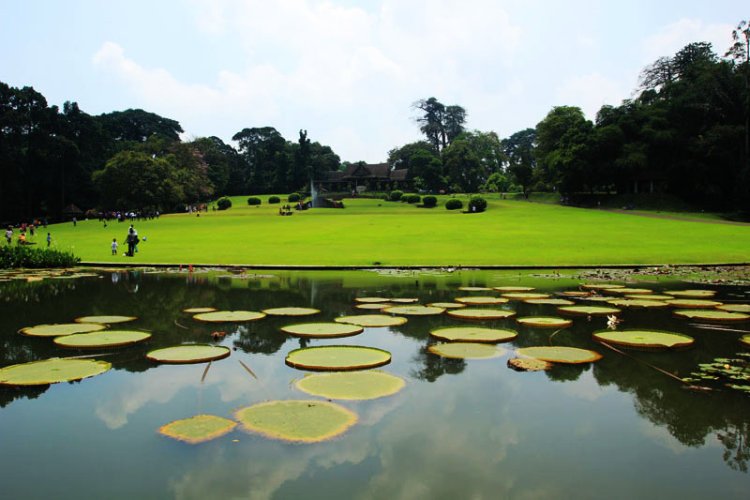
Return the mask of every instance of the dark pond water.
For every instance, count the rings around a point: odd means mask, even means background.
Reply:
[[[146,344],[100,354],[114,365],[108,373],[79,382],[32,388],[0,388],[0,484],[2,498],[474,498],[748,498],[750,447],[750,397],[733,391],[694,392],[651,366],[685,376],[699,364],[740,352],[739,333],[699,328],[689,321],[674,318],[669,310],[625,310],[623,326],[680,331],[697,339],[694,348],[677,352],[613,352],[590,340],[592,331],[605,328],[605,319],[577,318],[572,326],[559,332],[518,326],[512,319],[482,324],[515,328],[520,334],[506,349],[536,345],[569,345],[597,350],[605,357],[595,364],[557,367],[548,372],[518,373],[505,366],[510,355],[488,360],[449,360],[427,353],[430,328],[468,324],[448,317],[411,317],[406,325],[390,328],[367,328],[363,334],[345,339],[302,341],[279,332],[280,326],[301,321],[270,317],[250,324],[213,326],[196,322],[181,309],[195,306],[257,310],[281,306],[311,306],[323,310],[314,322],[362,312],[353,308],[355,296],[418,297],[421,303],[450,300],[468,293],[456,290],[460,285],[530,285],[549,293],[578,288],[579,278],[548,279],[501,272],[460,272],[384,276],[369,272],[333,273],[276,273],[272,276],[223,276],[219,273],[174,274],[129,271],[75,279],[50,279],[29,283],[18,280],[0,283],[1,366],[81,352],[56,349],[50,339],[24,337],[16,330],[35,324],[68,322],[82,315],[118,314],[138,316],[128,327],[151,330],[154,337]],[[340,403],[359,415],[359,422],[342,436],[318,444],[289,444],[238,430],[208,443],[191,446],[159,435],[156,429],[171,421],[206,412],[230,418],[236,409],[272,399],[310,399],[291,384],[306,373],[284,365],[285,354],[301,345],[363,344],[391,351],[394,361],[383,370],[406,379],[406,388],[396,395],[371,401]],[[207,365],[156,365],[143,358],[153,348],[196,342],[211,342],[235,348],[230,357]],[[500,307],[515,309],[519,315],[555,314],[555,306],[512,303]],[[716,299],[737,302],[748,298],[748,287],[699,287],[719,290]],[[697,287],[663,279],[636,285],[658,290]],[[228,336],[213,342],[210,332],[223,329]],[[239,361],[250,367],[258,379],[251,377]],[[730,328],[750,329],[745,323]]]

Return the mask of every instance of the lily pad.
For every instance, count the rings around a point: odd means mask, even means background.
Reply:
[[[392,316],[371,314],[373,315],[362,315],[344,316],[333,319],[336,323],[344,323],[356,325],[364,327],[385,327],[402,325],[408,321],[407,318]]]
[[[672,299],[670,300],[666,300],[666,303],[673,306],[684,308],[693,308],[698,309],[715,308],[724,304],[721,302],[703,299]]]
[[[608,301],[608,303],[619,307],[640,308],[659,308],[668,307],[667,302],[653,300],[643,299],[629,299],[623,298],[621,299],[612,299]]]
[[[643,295],[652,294],[654,290],[643,288],[636,288],[625,287],[621,288],[615,288],[605,289],[604,291],[621,295]]]
[[[435,302],[433,303],[426,304],[431,307],[439,307],[445,309],[453,309],[464,308],[467,306],[464,304],[452,302]]]
[[[726,304],[717,307],[717,309],[730,312],[750,313],[750,304]]]
[[[197,321],[217,323],[230,322],[245,322],[257,320],[264,318],[267,314],[254,311],[236,310],[238,311],[217,311],[197,314],[192,317]]]
[[[503,329],[497,329],[478,327],[447,327],[430,331],[430,335],[442,340],[452,342],[458,341],[463,342],[496,343],[510,341],[517,337],[517,333],[513,330]]]
[[[157,431],[161,434],[187,443],[194,444],[205,442],[217,438],[226,434],[233,430],[237,424],[235,421],[212,415],[197,415],[189,418],[177,420],[163,426]]]
[[[446,314],[454,318],[476,320],[495,320],[508,318],[517,314],[513,311],[501,309],[487,309],[465,308],[461,309],[448,310]]]
[[[418,302],[420,300],[417,298],[391,298],[390,302],[403,304],[414,303]]]
[[[236,419],[241,423],[243,429],[261,434],[267,437],[292,442],[311,443],[324,441],[335,437],[343,433],[356,423],[358,418],[355,413],[338,404],[316,400],[289,400],[285,401],[273,401],[261,403],[238,410],[235,414]]]
[[[589,283],[585,283],[580,285],[582,288],[590,290],[607,290],[614,289],[627,288],[623,285],[615,284],[609,284]]]
[[[631,299],[642,299],[663,301],[675,299],[673,296],[661,294],[652,293],[650,294],[636,294],[624,295],[624,298]]]
[[[497,287],[493,287],[494,290],[502,292],[527,292],[531,291],[535,289],[534,287],[522,286],[499,286]]]
[[[425,306],[414,305],[412,306],[396,306],[390,307],[382,311],[391,314],[401,314],[407,316],[413,315],[415,316],[438,315],[446,311],[444,308]]]
[[[141,331],[115,330],[106,330],[90,333],[82,333],[59,337],[53,339],[55,344],[62,347],[72,348],[89,349],[117,347],[126,346],[146,340],[150,338],[152,334]]]
[[[594,339],[600,341],[626,347],[649,349],[670,349],[684,347],[694,344],[694,339],[686,335],[671,332],[648,330],[624,330],[620,331],[602,330],[593,334]]]
[[[0,385],[25,386],[45,385],[63,382],[75,381],[94,376],[108,371],[111,367],[110,362],[90,359],[76,359],[53,358],[49,359],[7,366],[0,370]]]
[[[374,399],[395,394],[405,386],[405,382],[402,378],[380,371],[372,371],[338,372],[329,373],[311,374],[295,382],[297,389],[312,395],[332,399],[355,400],[363,400]]]
[[[189,308],[183,309],[183,312],[191,314],[195,314],[211,312],[217,311],[217,309],[213,307],[193,307]]]
[[[298,307],[281,307],[279,308],[271,308],[263,310],[262,313],[273,316],[304,316],[317,314],[321,313],[319,309],[312,308]]]
[[[441,343],[432,345],[427,348],[429,352],[442,357],[458,359],[488,359],[502,356],[508,351],[497,346],[485,343],[463,342],[450,342],[448,343]]]
[[[573,322],[572,320],[555,317],[534,316],[536,317],[523,317],[515,319],[519,323],[527,326],[543,328],[564,328],[570,326]]]
[[[313,323],[295,324],[281,327],[282,332],[301,337],[322,338],[331,338],[351,336],[361,333],[364,329],[360,326],[349,324],[332,322],[334,323]]]
[[[563,290],[562,295],[570,297],[574,297],[579,298],[591,296],[592,292],[584,291],[564,291]]]
[[[744,313],[732,312],[715,309],[716,310],[700,309],[682,309],[673,311],[675,316],[697,320],[701,320],[721,322],[735,322],[744,321],[750,319],[750,315]]]
[[[456,302],[469,305],[493,305],[506,303],[510,300],[502,297],[482,296],[476,296],[472,297],[458,297],[454,299]]]
[[[602,358],[600,354],[591,350],[570,347],[556,346],[542,346],[538,347],[531,347],[521,348],[516,351],[519,355],[542,360],[554,363],[575,364],[594,362]]]
[[[739,340],[741,343],[748,347],[750,347],[750,334],[745,334],[747,335],[743,335]]]
[[[194,344],[163,348],[151,351],[146,354],[146,358],[156,362],[172,364],[186,364],[199,363],[222,359],[230,356],[230,349],[223,346]]]
[[[518,300],[537,299],[550,298],[549,294],[542,293],[528,292],[512,292],[508,293],[503,293],[502,297],[512,300]]]
[[[717,293],[713,290],[697,289],[688,290],[666,291],[664,293],[672,296],[690,298],[708,298],[712,297]]]
[[[129,322],[133,321],[137,319],[137,317],[131,316],[109,315],[99,315],[97,316],[85,316],[77,318],[73,321],[80,323],[87,323],[110,324]]]
[[[295,368],[324,371],[336,371],[359,370],[377,367],[390,363],[392,355],[387,351],[372,347],[339,345],[337,346],[320,346],[295,349],[288,354],[285,360],[286,364]]]
[[[389,307],[391,307],[394,305],[391,303],[362,303],[355,306],[357,309],[368,310],[382,310]]]
[[[103,330],[106,328],[106,325],[94,323],[66,323],[62,324],[45,324],[21,328],[18,332],[24,335],[40,337],[53,337],[62,336],[80,333],[85,333]]]
[[[563,314],[566,314],[578,316],[596,316],[617,314],[621,312],[621,310],[613,307],[595,306],[566,306],[562,307],[558,307],[557,311]]]
[[[359,303],[379,303],[390,302],[391,299],[382,297],[358,297],[354,300]]]
[[[478,292],[488,291],[492,290],[492,288],[479,286],[462,286],[457,289],[461,291]]]
[[[567,299],[557,298],[544,298],[540,299],[527,299],[522,301],[529,304],[540,305],[558,305],[556,306],[574,305],[575,302]]]
[[[518,371],[545,371],[552,368],[552,364],[544,360],[532,358],[510,358],[507,363],[508,367]]]

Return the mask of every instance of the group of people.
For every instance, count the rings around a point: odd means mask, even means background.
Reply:
[[[133,257],[135,253],[138,253],[138,245],[140,241],[137,231],[131,223],[129,228],[125,240],[126,245],[127,243],[127,250],[125,256]],[[117,255],[118,246],[119,246],[116,238],[113,238],[111,245],[111,251],[112,255]],[[144,237],[144,241],[146,241],[146,237]]]
[[[33,245],[37,242],[29,240],[35,237],[35,230],[36,228],[34,224],[27,224],[25,223],[20,226],[17,241],[18,245]],[[14,231],[12,226],[7,226],[5,233],[5,240],[8,245],[12,244],[14,235]],[[48,232],[46,238],[48,248],[51,244],[51,233]],[[29,237],[27,239],[27,232],[29,233]]]

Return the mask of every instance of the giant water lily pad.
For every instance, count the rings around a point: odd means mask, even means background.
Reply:
[[[561,292],[561,294],[568,297],[579,298],[584,298],[590,296],[594,292],[586,291],[575,290],[571,291],[565,291]]]
[[[735,322],[744,321],[750,319],[750,315],[745,313],[732,312],[719,310],[719,309],[712,310],[704,309],[681,309],[673,311],[676,316],[697,320],[713,321],[720,322]]]
[[[506,329],[498,329],[479,327],[447,327],[430,331],[430,335],[442,340],[452,342],[465,342],[496,343],[510,341],[517,337],[517,332]]]
[[[650,330],[624,330],[620,331],[604,330],[593,334],[594,339],[600,341],[626,347],[649,349],[668,349],[684,347],[694,344],[694,339],[686,335],[670,332]]]
[[[151,351],[146,354],[147,359],[161,363],[176,364],[184,364],[199,363],[222,359],[230,355],[230,349],[223,346],[194,344],[163,348]]]
[[[654,290],[643,288],[638,288],[624,287],[622,288],[614,288],[604,289],[605,292],[617,294],[622,295],[645,295],[652,294]]]
[[[724,311],[733,312],[746,313],[750,313],[750,304],[726,304],[717,307],[717,309]]]
[[[197,314],[192,317],[197,321],[217,323],[228,322],[245,322],[258,320],[267,317],[265,313],[253,311],[238,310],[236,311],[217,311]]]
[[[531,347],[521,348],[516,351],[519,355],[554,363],[573,364],[587,363],[597,361],[603,357],[597,352],[585,349],[559,346],[540,346],[538,347]]]
[[[532,317],[523,317],[515,319],[519,323],[527,326],[543,328],[564,328],[570,326],[573,322],[572,320],[555,317],[536,316]]]
[[[467,306],[464,304],[452,302],[435,302],[433,303],[426,304],[431,307],[439,307],[445,309],[455,309],[464,308]]]
[[[510,300],[502,297],[484,296],[471,296],[467,297],[458,297],[454,299],[458,303],[470,305],[493,305],[506,303]]]
[[[85,333],[103,330],[106,328],[106,325],[94,323],[66,323],[62,324],[46,324],[29,327],[25,327],[19,330],[19,333],[29,336],[46,337],[54,337],[63,336],[80,333]]]
[[[652,293],[650,294],[636,294],[624,295],[624,298],[629,299],[639,299],[639,300],[643,299],[655,301],[662,301],[671,300],[675,298],[669,295]]]
[[[491,288],[482,286],[462,286],[457,289],[461,291],[476,292],[481,292],[493,290]]]
[[[301,307],[281,307],[275,308],[264,309],[262,313],[273,316],[302,316],[318,314],[320,313],[320,309]]]
[[[621,299],[612,299],[608,301],[608,303],[619,307],[638,308],[661,308],[668,307],[668,304],[666,302],[654,300],[650,300],[645,298],[641,299],[627,299],[623,298]]]
[[[357,325],[331,322],[333,323],[309,323],[288,325],[280,328],[283,332],[300,337],[323,338],[332,338],[356,335],[364,331],[363,327]]]
[[[152,334],[141,331],[114,330],[107,330],[90,333],[83,333],[66,336],[58,337],[53,340],[55,344],[62,347],[73,348],[88,349],[105,348],[126,346],[146,340],[150,338]]]
[[[390,302],[390,298],[378,297],[358,297],[354,300],[359,303],[379,303]]]
[[[355,306],[357,309],[368,310],[382,310],[389,307],[391,307],[394,305],[391,303],[362,303]]]
[[[708,298],[713,297],[717,292],[713,290],[697,289],[692,289],[690,290],[664,291],[664,293],[672,296],[688,298]]]
[[[534,290],[534,287],[522,286],[498,286],[493,288],[494,290],[502,292],[528,292]]]
[[[356,414],[340,405],[334,403],[315,400],[289,400],[287,401],[273,401],[261,403],[238,410],[235,414],[236,419],[242,424],[242,428],[246,430],[259,433],[270,438],[293,442],[308,443],[319,442],[338,436],[355,424],[358,418]]]
[[[721,302],[704,299],[673,299],[664,301],[669,305],[684,308],[704,309],[709,308],[715,308],[724,304]]]
[[[187,308],[183,309],[183,312],[191,314],[195,314],[211,312],[217,311],[217,309],[213,307],[190,307],[192,308]]]
[[[94,316],[85,316],[74,319],[75,322],[84,323],[113,324],[135,321],[138,317],[131,316],[109,315],[98,315]]]
[[[362,315],[344,316],[333,319],[336,323],[344,323],[356,325],[364,327],[385,327],[402,325],[408,321],[407,318],[384,315],[373,314],[371,315]]]
[[[568,299],[558,298],[543,298],[541,299],[525,299],[523,302],[530,304],[537,305],[553,305],[560,306],[573,305],[576,303]]]
[[[177,440],[192,444],[202,443],[222,436],[233,430],[237,424],[235,421],[212,415],[197,415],[189,418],[177,420],[163,426],[158,431],[159,433]]]
[[[605,284],[593,283],[584,283],[580,285],[583,289],[594,290],[605,290],[616,289],[627,288],[623,285],[615,284],[609,284],[603,283]]]
[[[543,371],[551,369],[552,364],[544,360],[532,358],[510,358],[507,363],[508,367],[518,371]]]
[[[517,314],[513,311],[501,309],[487,309],[465,308],[463,309],[448,310],[446,314],[452,317],[460,319],[479,320],[495,320],[508,318]]]
[[[94,376],[108,371],[111,367],[110,362],[90,359],[76,359],[53,358],[49,359],[7,366],[0,370],[0,385],[25,386],[45,385],[63,382],[75,381]]]
[[[750,334],[745,334],[747,335],[743,335],[739,340],[742,344],[748,347],[750,347]]]
[[[463,342],[450,342],[448,343],[441,343],[432,345],[427,348],[429,352],[442,357],[458,359],[487,359],[503,356],[508,351],[495,345],[485,343]]]
[[[418,298],[408,297],[404,297],[400,298],[394,298],[390,299],[390,302],[394,303],[403,304],[417,303],[419,300]]]
[[[361,370],[381,366],[387,364],[391,361],[391,354],[387,351],[378,348],[359,346],[320,346],[295,349],[287,355],[285,361],[287,365],[297,368],[311,370],[332,371]]]
[[[558,307],[557,311],[563,314],[567,314],[577,316],[596,316],[617,314],[621,312],[621,310],[613,307],[595,306],[566,306],[562,307]]]
[[[519,300],[536,299],[549,298],[549,294],[542,293],[528,292],[512,292],[508,293],[503,293],[502,297],[512,300]]]
[[[302,391],[312,395],[332,399],[355,400],[363,400],[374,399],[395,394],[405,386],[405,382],[402,378],[380,371],[355,371],[353,372],[340,372],[313,374],[308,375],[296,382],[295,386]]]
[[[437,307],[412,305],[414,306],[392,306],[382,311],[391,314],[399,314],[407,316],[413,315],[417,316],[434,315],[438,315],[443,313],[446,309]]]

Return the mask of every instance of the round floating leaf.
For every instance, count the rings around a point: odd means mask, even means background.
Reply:
[[[502,292],[528,292],[534,290],[534,287],[520,286],[501,286],[497,287],[493,287],[494,290]]]
[[[750,347],[750,334],[745,334],[747,335],[744,335],[739,339],[741,343],[748,347]]]
[[[374,399],[395,394],[405,386],[405,382],[402,378],[380,371],[356,371],[354,372],[340,372],[313,374],[306,376],[294,384],[298,389],[312,395],[331,399],[360,400]]]
[[[312,315],[320,313],[319,309],[312,308],[298,307],[282,307],[278,308],[271,308],[263,310],[262,313],[269,315],[276,316],[303,316]]]
[[[245,322],[257,320],[264,318],[266,314],[260,312],[239,310],[237,311],[217,311],[197,314],[192,317],[196,320],[206,322],[215,322],[219,323],[226,322]]]
[[[611,304],[620,307],[645,308],[657,308],[668,307],[667,302],[644,299],[626,299],[612,299],[607,302]]]
[[[583,288],[590,290],[603,290],[618,289],[625,288],[625,285],[611,284],[603,284],[585,283],[580,285]]]
[[[713,297],[716,293],[716,291],[710,290],[692,289],[694,290],[685,290],[669,291],[665,291],[664,293],[672,296],[690,298],[708,298]]]
[[[461,291],[475,292],[479,292],[488,291],[492,290],[492,289],[488,287],[472,286],[462,286],[457,289]]]
[[[417,298],[393,298],[389,302],[396,303],[404,304],[415,303],[419,301],[419,299]]]
[[[594,362],[602,358],[600,354],[594,351],[579,348],[556,346],[541,346],[539,347],[529,347],[518,349],[517,352],[519,355],[555,363],[576,364]]]
[[[189,308],[183,309],[183,312],[191,314],[195,314],[212,312],[217,311],[217,309],[213,307],[191,307],[193,308]]]
[[[106,325],[94,323],[68,323],[66,324],[46,324],[23,328],[19,330],[19,333],[29,336],[46,337],[53,337],[62,336],[80,333],[85,333],[103,330],[106,328]]]
[[[384,350],[376,348],[359,346],[318,346],[295,349],[288,354],[285,360],[286,364],[295,368],[312,370],[331,371],[358,370],[377,367],[387,364],[391,361],[391,354]]]
[[[233,430],[237,424],[236,422],[228,419],[212,415],[197,415],[192,417],[171,422],[159,428],[158,433],[187,443],[194,444],[205,442],[217,438],[226,434]]]
[[[688,336],[676,333],[650,330],[625,330],[619,331],[603,330],[593,334],[594,339],[600,341],[626,347],[649,349],[666,349],[684,347],[694,344],[694,339]]]
[[[376,297],[357,297],[354,301],[361,303],[377,303],[390,302],[390,298]]]
[[[576,303],[568,299],[556,298],[544,298],[542,299],[527,299],[522,301],[529,304],[540,305],[558,305],[556,306],[572,305]]]
[[[666,303],[673,306],[684,308],[691,308],[700,309],[711,308],[715,308],[722,305],[721,302],[703,299],[673,299],[669,300],[666,300]]]
[[[624,295],[624,298],[631,299],[642,299],[664,301],[673,299],[674,297],[669,295],[657,294],[653,293],[651,294],[638,294]]]
[[[482,296],[477,296],[473,297],[458,297],[454,299],[458,303],[470,305],[493,305],[506,303],[510,300],[502,297]]]
[[[493,320],[509,318],[517,314],[513,311],[500,309],[485,309],[465,308],[463,309],[448,310],[447,315],[459,319],[482,320]]]
[[[552,364],[544,360],[532,358],[510,358],[507,363],[508,367],[518,371],[543,371],[551,369]]]
[[[512,300],[519,300],[536,299],[549,298],[549,294],[542,293],[526,292],[513,292],[509,293],[503,293],[502,297]]]
[[[344,323],[367,327],[385,327],[402,325],[408,321],[407,318],[392,316],[371,314],[373,315],[364,315],[344,316],[336,318],[334,321],[338,323]]]
[[[79,380],[101,374],[109,370],[111,366],[110,362],[88,359],[75,359],[54,358],[45,360],[13,365],[0,369],[0,385],[27,386],[45,385],[63,382]]]
[[[192,344],[158,349],[146,354],[147,359],[161,363],[178,364],[186,364],[206,362],[225,358],[230,355],[230,349],[223,346]]]
[[[562,318],[537,316],[535,317],[525,317],[515,319],[519,323],[527,326],[545,328],[564,328],[569,326],[574,322],[571,320]]]
[[[592,292],[584,291],[563,291],[562,294],[563,295],[570,297],[578,297],[576,298],[586,297],[592,294]]]
[[[396,306],[390,307],[382,311],[391,314],[401,314],[407,316],[413,315],[415,316],[438,315],[446,311],[444,308],[425,306],[420,306],[417,305],[413,306]]]
[[[615,299],[614,299],[610,296],[595,296],[597,295],[593,296],[583,297],[583,300],[591,302],[609,302],[612,300],[617,300]]]
[[[750,313],[750,304],[726,304],[717,307],[717,309],[730,312]]]
[[[359,309],[368,310],[381,310],[393,306],[393,303],[362,303],[354,306]]]
[[[463,308],[467,306],[464,304],[457,303],[453,302],[436,302],[432,303],[426,304],[431,307],[439,307],[445,309],[454,309]]]
[[[713,310],[695,309],[681,309],[673,311],[676,316],[690,319],[722,322],[733,322],[744,321],[750,319],[750,315],[743,313],[725,311],[717,309]]]
[[[559,313],[580,316],[594,316],[618,314],[621,310],[613,307],[593,306],[566,306],[557,308]]]
[[[245,430],[259,433],[270,438],[293,442],[310,443],[323,441],[338,436],[355,424],[358,418],[356,414],[340,405],[333,403],[316,400],[290,400],[286,401],[274,401],[261,403],[238,410],[235,414],[236,419],[240,422]]]
[[[463,342],[498,343],[512,340],[518,336],[516,331],[505,329],[495,329],[479,327],[446,327],[430,331],[430,335],[445,341],[456,342],[456,341]]]
[[[150,333],[139,331],[115,330],[107,330],[90,333],[83,333],[60,337],[54,339],[55,344],[62,347],[88,349],[105,348],[125,346],[143,341],[151,337]]]
[[[133,321],[137,319],[137,317],[130,316],[108,315],[101,315],[97,316],[87,316],[76,318],[74,322],[86,323],[112,324],[128,322]]]
[[[324,338],[330,338],[351,336],[363,332],[363,328],[356,325],[340,323],[306,323],[302,324],[295,324],[281,327],[282,332],[301,337]]]
[[[428,347],[429,352],[442,357],[460,359],[485,359],[498,357],[503,355],[507,352],[505,349],[486,343],[462,342],[445,343],[435,344]]]
[[[628,288],[624,287],[622,288],[612,288],[604,290],[610,293],[615,293],[621,295],[641,295],[650,294],[654,292],[650,289],[640,288]]]

